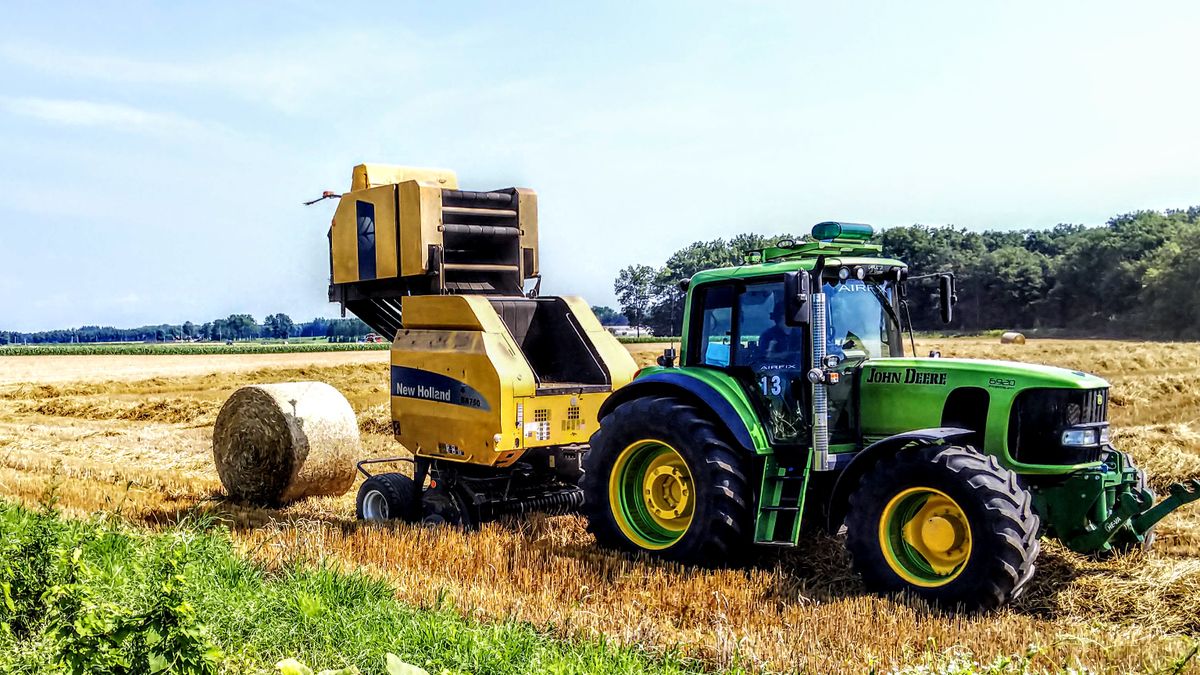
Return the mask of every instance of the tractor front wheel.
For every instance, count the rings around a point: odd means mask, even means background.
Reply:
[[[585,495],[583,512],[600,546],[631,552],[646,551],[670,560],[691,564],[722,565],[744,553],[750,540],[752,492],[743,460],[720,435],[714,425],[693,406],[671,397],[649,397],[624,403],[609,414],[592,437],[590,449],[584,459],[584,475],[581,482]]]
[[[1032,574],[1039,547],[1037,536],[1040,521],[1032,509],[1031,495],[1018,485],[1016,475],[1000,466],[995,459],[966,446],[921,446],[906,449],[875,464],[851,496],[847,521],[847,545],[856,568],[871,591],[886,593],[908,591],[941,606],[961,606],[970,610],[995,608],[1018,596]]]

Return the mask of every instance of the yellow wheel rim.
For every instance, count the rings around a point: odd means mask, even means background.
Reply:
[[[882,553],[890,568],[906,581],[920,587],[937,587],[949,583],[961,573],[970,557],[972,545],[970,524],[961,507],[945,493],[930,487],[913,487],[902,491],[891,499],[880,516],[879,539]]]
[[[691,473],[681,454],[666,442],[646,438],[631,444],[618,455],[609,479],[610,509],[619,528],[632,542],[645,550],[662,550],[674,544],[688,531],[694,513],[696,497]]]

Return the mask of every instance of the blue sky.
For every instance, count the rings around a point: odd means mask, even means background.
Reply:
[[[802,233],[819,220],[838,219],[888,225],[950,223],[971,228],[1046,227],[1061,222],[1101,223],[1116,212],[1200,204],[1200,91],[1198,87],[1200,5],[1188,2],[666,3],[244,3],[16,3],[6,8],[0,52],[0,329],[36,330],[96,323],[126,326],[285,311],[299,321],[336,311],[324,301],[328,270],[325,235],[333,203],[304,208],[300,201],[348,186],[351,166],[366,161],[453,168],[467,190],[522,185],[540,192],[543,293],[583,295],[595,304],[613,304],[612,278],[627,263],[659,264],[680,245],[746,231]]]

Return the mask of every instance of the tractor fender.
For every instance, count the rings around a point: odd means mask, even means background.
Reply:
[[[756,452],[756,446],[748,427],[731,402],[711,385],[697,378],[677,373],[663,372],[641,377],[620,388],[607,398],[600,408],[598,414],[598,422],[622,404],[632,400],[649,396],[675,396],[711,413],[714,422],[727,431],[730,438],[740,447],[751,453]]]
[[[848,509],[850,495],[858,486],[861,479],[880,459],[892,455],[906,447],[921,445],[937,445],[971,437],[975,432],[968,429],[953,427],[938,427],[915,430],[888,437],[871,444],[856,454],[839,476],[830,495],[828,528],[830,532],[836,533],[842,524]]]

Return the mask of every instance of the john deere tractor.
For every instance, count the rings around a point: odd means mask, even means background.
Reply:
[[[939,604],[989,609],[1016,597],[1033,573],[1041,536],[1051,536],[1077,552],[1105,555],[1150,546],[1154,525],[1178,506],[1200,498],[1200,481],[1177,484],[1157,504],[1142,470],[1110,442],[1108,419],[1109,383],[1080,371],[1002,361],[915,357],[905,353],[905,331],[912,345],[907,295],[918,281],[904,262],[883,256],[869,225],[829,222],[815,226],[811,243],[786,242],[754,253],[743,266],[705,271],[688,280],[681,354],[670,351],[606,399],[598,413],[600,425],[583,460],[584,512],[600,545],[628,551],[643,551],[684,563],[724,564],[744,556],[750,544],[794,548],[809,528],[844,529],[854,565],[872,591],[909,591]],[[956,290],[952,275],[930,275],[921,285],[936,283],[943,320],[951,321]]]
[[[339,200],[329,229],[330,297],[391,341],[389,390],[393,433],[412,455],[360,461],[359,517],[471,526],[507,513],[584,511],[600,545],[692,563],[725,564],[739,559],[752,544],[793,547],[810,528],[845,529],[854,564],[872,590],[909,590],[941,603],[990,608],[1015,597],[1033,572],[1040,535],[1054,536],[1076,551],[1106,555],[1150,545],[1154,524],[1180,505],[1200,498],[1200,481],[1178,484],[1157,504],[1140,470],[1108,441],[1108,383],[1083,372],[998,361],[916,358],[905,354],[909,284],[937,282],[943,320],[953,314],[954,282],[950,275],[911,276],[905,263],[883,256],[868,225],[821,223],[808,243],[786,242],[754,253],[747,265],[698,273],[688,284],[682,355],[668,349],[659,366],[641,370],[581,298],[540,296],[537,194],[526,188],[462,191],[452,171],[364,163],[354,168],[349,192],[322,196]],[[412,463],[412,472],[372,472],[396,461]]]

